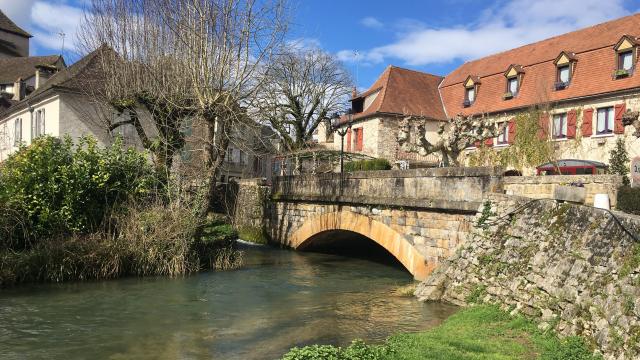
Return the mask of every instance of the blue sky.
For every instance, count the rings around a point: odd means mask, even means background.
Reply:
[[[462,62],[640,11],[640,0],[501,0],[497,1],[465,0],[422,1],[410,0],[368,0],[364,1],[346,0],[292,0],[292,27],[289,40],[304,46],[316,46],[336,55],[355,76],[357,67],[358,87],[367,89],[388,64],[411,68],[436,74],[446,74]],[[75,32],[82,15],[83,0],[0,0],[0,8],[19,24],[33,34],[32,53],[37,55],[59,53],[61,48],[60,30],[66,34],[65,57],[71,62],[78,57],[71,52],[75,45]]]

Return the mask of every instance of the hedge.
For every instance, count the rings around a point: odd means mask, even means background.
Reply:
[[[374,159],[370,160],[364,160],[354,161],[348,162],[344,164],[344,172],[363,171],[387,170],[391,169],[391,164],[385,159]]]
[[[640,188],[634,188],[627,186],[623,186],[618,189],[617,200],[617,209],[628,213],[640,215]]]

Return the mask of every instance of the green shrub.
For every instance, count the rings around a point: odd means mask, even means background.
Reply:
[[[609,166],[609,171],[613,174],[621,175],[623,179],[623,185],[628,186],[630,185],[630,181],[628,175],[630,171],[629,166],[629,160],[628,153],[626,149],[625,140],[624,138],[618,138],[616,142],[615,148],[612,149],[610,153]]]
[[[617,209],[628,213],[640,215],[640,188],[634,188],[626,186],[621,186],[623,187],[618,188],[617,199]]]
[[[372,159],[370,160],[361,160],[348,162],[344,164],[344,172],[363,171],[388,170],[392,168],[388,160],[384,159]]]
[[[102,149],[98,147],[95,139],[89,137],[80,139],[76,146],[69,138],[60,139],[47,136],[36,139],[29,147],[23,147],[4,162],[0,167],[0,208],[10,209],[15,221],[23,226],[17,227],[0,226],[0,238],[4,239],[3,246],[18,249],[33,246],[37,240],[75,233],[88,233],[98,228],[111,209],[126,199],[137,199],[150,193],[157,183],[152,168],[144,154],[131,149],[125,149],[119,140],[109,147]]]
[[[288,353],[284,355],[283,360],[380,360],[385,359],[388,354],[390,354],[390,349],[384,345],[368,345],[360,340],[354,340],[351,345],[345,348],[328,345],[312,345],[301,348],[295,347],[291,349]]]

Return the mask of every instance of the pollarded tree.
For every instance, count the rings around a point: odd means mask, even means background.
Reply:
[[[499,124],[484,115],[479,117],[457,115],[456,117],[445,123],[441,124],[437,133],[438,137],[436,142],[432,142],[427,139],[426,119],[409,116],[400,121],[399,131],[397,139],[403,151],[417,153],[423,156],[434,153],[440,153],[443,166],[460,166],[460,156],[465,149],[475,144],[497,136],[506,130],[506,124]]]
[[[265,119],[279,134],[287,150],[294,150],[304,148],[310,143],[313,133],[321,122],[329,120],[332,114],[346,110],[347,100],[351,92],[353,82],[347,71],[339,60],[332,55],[318,49],[301,49],[294,47],[289,47],[284,49],[282,53],[275,57],[265,73],[265,85],[256,104],[261,118]]]

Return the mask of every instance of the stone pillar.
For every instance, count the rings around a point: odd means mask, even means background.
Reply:
[[[257,243],[268,243],[267,223],[269,216],[270,187],[266,185],[265,179],[260,178],[258,179],[242,179],[238,181],[238,192],[235,207],[233,223],[239,234],[239,239]]]

